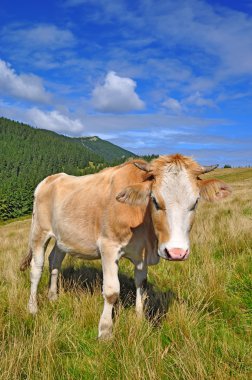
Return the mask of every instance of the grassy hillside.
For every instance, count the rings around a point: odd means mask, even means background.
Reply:
[[[103,157],[107,162],[111,162],[136,156],[133,153],[126,150],[122,148],[107,141],[103,140],[96,136],[92,136],[94,137],[81,137],[75,140],[79,142],[83,145],[83,146],[87,148],[91,151]]]
[[[48,279],[48,265],[46,264],[39,291],[39,314],[34,318],[28,315],[26,308],[29,292],[29,273],[20,273],[18,267],[21,257],[26,253],[30,220],[19,222],[0,227],[0,295],[0,379],[59,380],[101,379],[140,380],[168,379],[183,380],[249,380],[252,372],[251,349],[251,332],[252,246],[252,169],[225,169],[216,171],[216,175],[231,183],[233,190],[233,196],[219,204],[200,203],[192,232],[192,252],[188,261],[180,263],[162,261],[149,269],[149,317],[142,321],[135,319],[134,305],[133,267],[127,260],[121,260],[120,266],[122,293],[115,317],[114,339],[106,343],[97,341],[97,327],[103,304],[101,293],[101,262],[85,262],[67,258],[63,264],[63,271],[60,282],[59,300],[52,304],[47,301]],[[215,173],[209,173],[210,178]]]

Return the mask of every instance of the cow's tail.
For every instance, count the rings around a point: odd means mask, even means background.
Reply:
[[[25,271],[30,265],[32,258],[33,254],[31,246],[31,236],[34,223],[34,213],[33,211],[32,218],[30,234],[29,242],[28,251],[27,255],[24,257],[23,258],[21,262],[19,267],[20,271]]]
[[[20,264],[20,271],[25,271],[30,265],[32,258],[32,249],[30,248],[28,253],[22,260]]]

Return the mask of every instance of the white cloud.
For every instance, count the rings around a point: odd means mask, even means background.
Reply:
[[[50,50],[68,47],[72,47],[75,43],[75,38],[73,34],[70,30],[58,28],[58,27],[52,24],[38,24],[29,27],[20,25],[11,25],[4,28],[1,34],[1,38],[6,42],[10,44],[19,44],[16,46],[21,46],[26,48],[30,48],[34,51],[42,48],[46,48],[46,50]]]
[[[0,60],[0,92],[4,95],[11,96],[22,99],[39,102],[46,103],[50,100],[51,96],[43,87],[42,82],[40,78],[34,75],[30,74],[29,75],[25,74],[17,75],[14,70],[9,64],[2,60]]]
[[[174,0],[158,1],[150,0],[141,2],[132,9],[127,6],[127,2],[119,1],[114,2],[103,0],[67,0],[66,4],[74,6],[84,4],[95,6],[95,20],[100,23],[121,22],[123,26],[127,25],[127,33],[128,39],[120,43],[121,51],[125,47],[124,43],[132,41],[136,44],[148,36],[150,40],[157,42],[166,49],[176,47],[177,50],[182,46],[186,57],[184,61],[186,68],[195,67],[197,73],[197,66],[201,61],[203,70],[208,74],[215,77],[216,84],[232,76],[252,73],[252,28],[251,15],[240,7],[235,8],[228,4],[224,5],[204,0]],[[138,59],[136,67],[140,64],[146,65],[152,70],[151,63],[139,56],[145,54],[146,49],[140,49],[133,52],[132,62],[137,55]],[[214,86],[207,78],[204,82],[200,80],[199,86]],[[176,81],[181,81],[181,77],[177,77]],[[154,51],[151,57],[156,57]],[[195,76],[192,80],[194,83]]]
[[[93,104],[96,109],[103,112],[114,112],[118,113],[127,112],[135,110],[140,110],[144,108],[144,103],[135,92],[136,82],[129,78],[125,78],[118,76],[115,72],[111,71],[106,75],[105,81],[103,85],[98,85],[93,91]]]
[[[166,134],[172,134],[181,132],[182,130],[188,132],[192,128],[204,129],[213,126],[217,125],[221,126],[230,124],[228,120],[202,117],[194,117],[183,114],[184,115],[170,115],[163,113],[142,113],[140,114],[129,114],[125,115],[119,114],[93,114],[86,115],[83,119],[88,127],[89,133],[100,135],[100,133],[115,133],[118,135],[122,133],[126,136],[131,131],[133,131],[135,136],[140,131],[144,131],[148,134],[151,129],[155,129],[160,138]]]
[[[37,68],[50,69],[60,69],[65,61],[71,57],[76,46],[76,39],[71,30],[60,28],[52,24],[38,24],[28,25],[26,24],[18,23],[16,24],[10,24],[0,28],[0,43],[2,50],[8,53],[8,58],[12,61],[20,62],[24,65]]]
[[[151,0],[152,5],[148,8],[153,12],[150,21],[153,34],[155,33],[157,39],[161,39],[171,45],[185,46],[189,49],[193,51],[189,62],[193,62],[193,56],[199,57],[199,50],[202,54],[203,64],[207,65],[209,69],[213,68],[216,72],[216,66],[218,69],[219,79],[224,79],[231,75],[252,74],[252,46],[251,42],[252,34],[252,24],[250,15],[226,6],[221,6],[217,4],[212,4],[208,1],[194,0],[178,0],[175,2],[168,0],[158,7],[153,7],[153,1]]]
[[[201,93],[197,91],[198,92],[196,92],[192,94],[184,100],[184,103],[195,106],[200,107],[216,107],[215,103],[214,102],[212,99],[202,97]]]
[[[168,98],[161,104],[165,107],[170,111],[174,113],[180,113],[182,111],[182,107],[181,103],[177,100],[173,98]]]
[[[84,126],[82,122],[78,119],[72,119],[56,110],[50,111],[43,111],[37,108],[32,108],[27,111],[27,120],[30,124],[39,128],[52,130],[61,133],[65,133],[69,135],[75,135],[84,132]]]
[[[188,111],[188,106],[201,107],[206,107],[210,108],[217,107],[212,99],[203,97],[199,91],[193,93],[189,96],[185,98],[184,98],[180,101],[174,98],[168,98],[161,104],[171,112],[175,114],[179,114],[183,111]]]

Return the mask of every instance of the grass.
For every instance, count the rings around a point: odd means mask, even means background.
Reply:
[[[108,342],[97,342],[97,327],[103,304],[101,293],[101,262],[87,262],[67,258],[63,264],[63,270],[60,282],[60,295],[55,304],[47,302],[48,276],[48,265],[46,265],[39,290],[39,301],[40,311],[36,317],[29,316],[26,309],[29,292],[29,272],[21,273],[18,268],[21,257],[26,253],[30,219],[12,223],[0,227],[1,242],[0,251],[0,380],[28,380],[123,379],[179,379],[183,380],[220,379],[250,379],[252,371],[251,351],[252,279],[252,201],[252,169],[224,169],[216,171],[216,176],[230,183],[233,188],[233,196],[219,204],[200,203],[192,235],[192,253],[188,261],[183,263],[171,263],[162,261],[157,266],[149,268],[148,303],[148,316],[142,321],[137,320],[134,310],[134,289],[132,277],[132,265],[125,260],[121,260],[120,271],[122,295],[115,312],[114,338]]]
[[[3,226],[14,222],[18,222],[28,219],[32,218],[31,217],[31,215],[30,214],[26,215],[25,215],[21,217],[5,220],[6,221],[0,220],[0,226]]]

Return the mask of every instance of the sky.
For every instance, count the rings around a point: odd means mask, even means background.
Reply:
[[[70,136],[90,136],[97,135],[137,154],[169,154],[178,152],[195,158],[203,164],[214,164],[238,166],[252,165],[252,0],[113,0],[77,0],[11,1],[1,0],[0,15],[0,115],[30,124],[34,127],[48,129]]]

